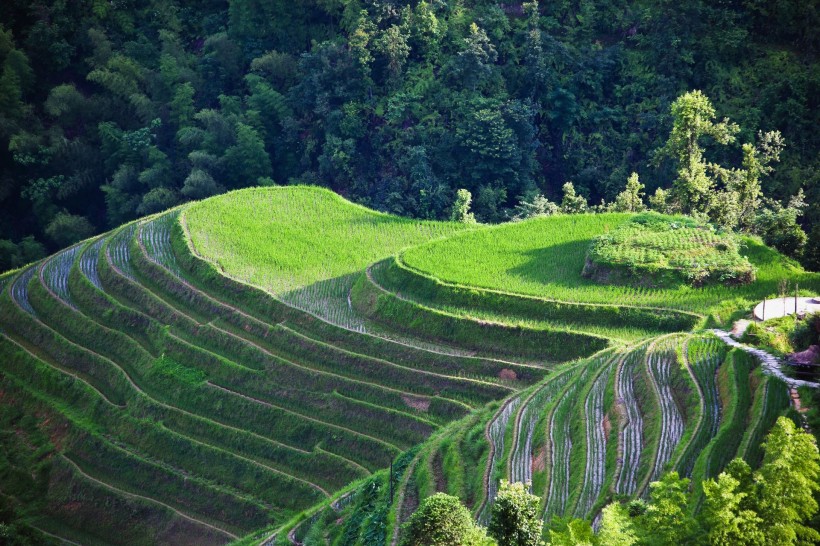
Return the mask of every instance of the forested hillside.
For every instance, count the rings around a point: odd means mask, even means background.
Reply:
[[[471,191],[477,220],[492,223],[509,218],[514,207],[540,193],[555,201],[567,180],[591,203],[614,199],[634,171],[650,192],[672,186],[675,162],[658,154],[672,130],[671,103],[684,92],[700,88],[712,101],[719,120],[726,116],[740,127],[734,142],[724,147],[705,140],[705,159],[732,169],[743,165],[742,143],[760,143],[758,132],[781,131],[785,145],[773,173],[761,176],[763,195],[783,201],[803,188],[808,206],[800,221],[810,236],[803,262],[817,269],[820,228],[820,139],[818,123],[820,24],[816,3],[797,0],[711,2],[707,0],[498,2],[483,1],[307,0],[297,2],[246,0],[120,0],[5,0],[0,9],[0,270],[23,265],[52,251],[141,216],[234,188],[296,181],[325,186],[375,209],[426,219],[447,218],[458,187]]]

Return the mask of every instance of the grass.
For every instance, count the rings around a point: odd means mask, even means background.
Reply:
[[[729,287],[720,285],[697,288],[684,284],[675,287],[653,288],[624,285],[603,285],[582,276],[588,248],[595,237],[612,232],[631,218],[628,214],[611,213],[607,214],[567,215],[536,219],[467,232],[412,248],[402,253],[402,259],[407,266],[444,282],[571,302],[624,305],[668,308],[712,316],[717,323],[724,324],[738,313],[745,312],[765,297],[777,293],[780,280],[799,284],[802,290],[820,292],[820,274],[806,272],[797,264],[762,244],[759,239],[743,237],[740,252],[757,268],[756,281],[744,286]]]
[[[401,257],[397,256],[370,267],[373,278],[384,288],[426,306],[431,307],[453,314],[489,321],[510,323],[524,327],[578,331],[629,341],[663,333],[690,329],[701,321],[698,315],[670,310],[646,309],[614,305],[595,305],[560,302],[525,296],[494,290],[477,290],[473,287],[445,283],[411,268],[404,264]]]
[[[376,212],[349,202],[328,190],[314,187],[272,187],[239,191],[191,205],[182,215],[196,253],[229,276],[258,287],[297,307],[356,330],[363,324],[348,312],[347,296],[356,274],[375,261],[388,257],[404,248],[466,230],[465,224],[413,220]]]

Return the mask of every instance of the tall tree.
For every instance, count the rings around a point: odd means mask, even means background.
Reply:
[[[617,195],[614,206],[614,209],[619,212],[639,212],[645,210],[646,207],[643,201],[644,192],[643,191],[644,187],[639,180],[638,174],[633,172],[627,181],[625,189]]]
[[[763,531],[761,527],[763,521],[754,510],[743,507],[750,492],[743,489],[740,481],[727,472],[720,474],[716,480],[708,480],[703,483],[704,503],[701,516],[705,526],[708,530],[709,544],[716,546],[761,546],[766,543]]]
[[[663,476],[661,480],[650,484],[650,501],[645,512],[639,520],[642,541],[650,546],[667,546],[682,543],[692,535],[694,528],[694,522],[689,514],[689,496],[688,491],[690,480],[686,478],[680,478],[677,472],[672,471]]]
[[[678,175],[674,183],[674,196],[683,211],[705,213],[708,209],[714,182],[708,171],[708,165],[704,157],[704,152],[700,140],[708,135],[721,144],[732,143],[739,128],[727,119],[720,122],[715,121],[716,114],[710,100],[700,90],[684,93],[671,105],[671,114],[673,118],[673,125],[669,138],[664,146],[659,151],[658,157],[669,157],[677,162]]]
[[[616,502],[608,505],[602,510],[601,525],[597,535],[598,543],[602,546],[632,546],[637,543],[638,538],[626,507]]]
[[[502,480],[492,508],[491,519],[488,528],[489,535],[497,540],[499,546],[540,546],[544,543],[541,539],[543,522],[538,511],[540,498],[528,492],[529,485],[522,483],[512,483]]]
[[[819,511],[816,495],[820,489],[820,457],[814,437],[797,428],[792,420],[780,416],[763,444],[765,454],[761,467],[756,474],[759,489],[758,498],[759,514],[763,521],[761,528],[765,535],[765,543],[772,546],[820,543],[820,533],[805,523]]]

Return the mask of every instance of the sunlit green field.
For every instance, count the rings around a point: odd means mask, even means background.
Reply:
[[[653,306],[679,309],[706,314],[716,314],[721,321],[727,320],[731,314],[741,309],[747,309],[763,297],[778,292],[781,279],[791,284],[791,291],[797,283],[801,291],[820,292],[820,274],[809,273],[753,238],[745,238],[741,254],[748,257],[757,270],[757,281],[744,287],[710,286],[702,289],[684,285],[660,289],[639,288],[620,285],[603,285],[581,276],[588,247],[594,236],[611,231],[630,218],[628,214],[612,214],[568,215],[537,219],[469,232],[409,249],[403,253],[403,261],[408,266],[446,282],[512,292],[565,301]]]
[[[415,245],[463,230],[464,226],[457,223],[418,221],[380,213],[350,203],[328,190],[308,187],[283,187],[245,190],[195,204],[185,212],[185,219],[197,252],[203,257],[220,265],[227,274],[280,294],[318,282],[358,272],[370,264],[405,247]]]
[[[227,275],[261,288],[298,307],[350,328],[361,328],[361,320],[349,312],[346,299],[354,278],[370,264],[405,248],[465,230],[464,224],[413,220],[380,213],[351,203],[329,190],[312,187],[277,187],[248,189],[194,204],[182,214],[197,255],[217,265]]]

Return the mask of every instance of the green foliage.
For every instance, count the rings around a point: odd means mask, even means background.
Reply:
[[[650,545],[661,545],[680,544],[694,532],[694,523],[689,515],[688,505],[689,501],[688,489],[690,480],[681,477],[674,471],[663,476],[661,480],[650,484],[650,500],[645,512],[639,519],[639,527],[641,534],[641,542]]]
[[[488,546],[495,543],[486,539],[486,535],[483,530],[477,528],[471,517],[469,512],[461,503],[458,498],[442,493],[437,493],[424,500],[417,511],[413,514],[406,524],[401,543],[404,546]]]
[[[733,234],[716,232],[712,226],[699,224],[687,217],[673,217],[647,213],[635,217],[612,232],[597,237],[590,248],[585,274],[606,283],[608,275],[616,276],[620,272],[626,273],[621,280],[641,285],[663,284],[682,280],[697,286],[709,283],[744,284],[754,281],[754,268],[747,258],[740,255],[739,242]]]
[[[559,205],[550,201],[541,194],[537,194],[532,197],[530,201],[524,200],[516,207],[516,211],[515,220],[521,220],[531,218],[553,215],[559,213],[560,209]]]
[[[563,185],[563,196],[561,204],[561,212],[569,214],[585,212],[588,207],[586,197],[577,194],[572,182],[568,182]]]
[[[492,508],[491,517],[488,529],[489,534],[498,542],[499,546],[541,546],[543,543],[541,539],[543,522],[539,515],[538,509],[540,498],[529,493],[529,484],[517,483],[512,483],[502,480]]]
[[[677,162],[678,176],[674,183],[674,196],[683,212],[706,212],[709,207],[714,181],[707,173],[707,164],[703,156],[703,150],[699,142],[702,138],[708,136],[721,144],[727,144],[734,141],[734,134],[739,131],[739,127],[725,119],[721,122],[714,122],[716,114],[711,102],[701,91],[697,90],[680,95],[671,105],[671,114],[673,118],[673,126],[668,140],[660,151],[660,155],[672,158]]]
[[[589,522],[578,519],[574,519],[567,522],[563,522],[556,525],[549,533],[550,540],[549,546],[592,546],[595,541],[595,535]]]
[[[599,544],[609,546],[632,546],[636,544],[638,540],[632,521],[630,520],[627,508],[619,503],[612,503],[603,508],[600,528],[597,533],[597,539]]]
[[[807,521],[818,512],[818,505],[815,495],[820,489],[820,457],[816,443],[813,437],[797,428],[795,424],[785,417],[780,417],[763,444],[765,453],[761,467],[755,476],[758,487],[757,506],[767,544],[801,544],[820,540],[820,533],[806,525]]]
[[[639,178],[637,173],[632,173],[627,181],[625,189],[615,197],[614,212],[630,212],[634,213],[643,211],[646,207],[643,201],[644,191],[643,193],[644,185],[640,183]]]
[[[798,194],[790,199],[789,203],[785,206],[775,201],[770,201],[769,206],[763,209],[755,218],[755,230],[767,244],[776,248],[785,255],[796,258],[801,256],[808,238],[798,223],[798,219],[803,213],[804,206],[802,190]]]
[[[472,195],[467,189],[458,189],[456,199],[452,206],[451,221],[466,224],[475,224],[476,222],[474,215],[470,212],[470,208],[472,200]]]
[[[710,480],[703,484],[703,488],[705,500],[702,512],[704,527],[708,529],[708,539],[710,544],[723,546],[738,545],[764,545],[764,534],[761,528],[763,521],[755,511],[744,507],[748,503],[746,499],[748,494],[740,489],[741,483],[730,474],[724,472],[719,475],[716,481]]]
[[[49,238],[56,242],[61,246],[68,246],[76,242],[90,237],[94,233],[94,228],[87,219],[81,216],[64,213],[58,213],[49,224],[45,231]]]
[[[690,3],[616,6],[603,3],[486,3],[419,2],[393,8],[338,0],[314,0],[294,11],[283,1],[240,0],[202,3],[194,9],[181,1],[112,5],[96,0],[80,9],[70,3],[32,2],[3,5],[0,47],[0,202],[9,219],[0,224],[0,239],[18,241],[30,235],[56,249],[44,230],[59,211],[87,218],[96,229],[109,228],[166,205],[264,181],[320,183],[378,210],[428,219],[446,219],[458,187],[472,192],[476,218],[485,223],[512,218],[516,207],[538,193],[555,202],[567,180],[592,203],[616,201],[625,179],[634,171],[651,194],[677,178],[699,188],[685,198],[721,225],[752,229],[756,204],[763,198],[783,199],[804,187],[810,205],[800,226],[810,231],[818,222],[817,136],[812,124],[812,90],[817,87],[815,18],[791,2],[782,5]],[[164,155],[112,149],[111,129],[139,133],[154,120],[161,121],[149,145]],[[67,183],[40,204],[19,199],[32,181],[61,176]],[[733,127],[717,121],[715,111],[727,115],[742,127],[734,145],[720,145]],[[668,161],[651,168],[646,163],[666,140]],[[216,163],[206,170],[191,159],[191,152],[208,152]],[[185,182],[196,168],[211,175],[205,186]],[[722,183],[706,204],[701,190]],[[669,207],[682,205],[678,190]]]

